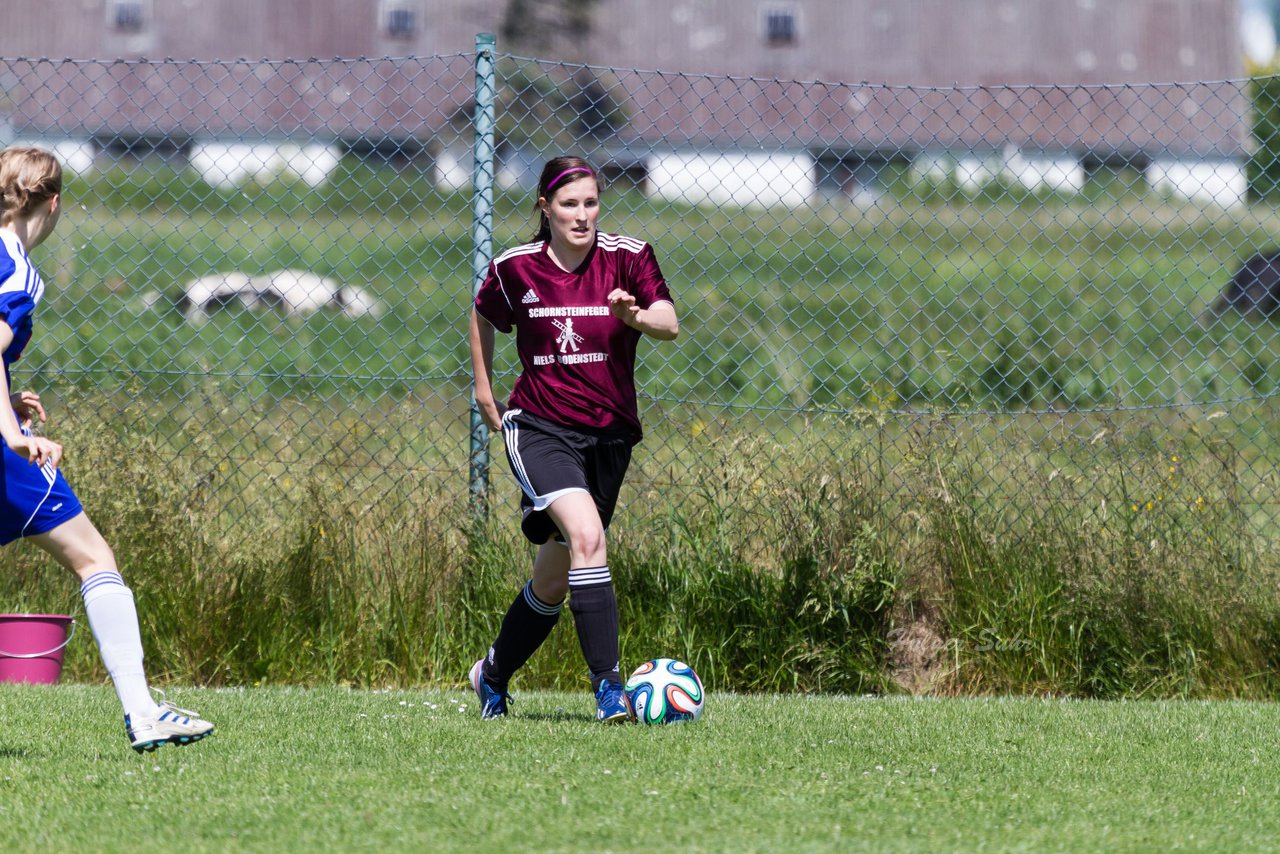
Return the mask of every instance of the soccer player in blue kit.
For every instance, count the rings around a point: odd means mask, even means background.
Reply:
[[[632,718],[620,676],[618,610],[606,553],[606,536],[633,447],[641,438],[634,373],[638,342],[644,337],[670,341],[679,334],[676,310],[651,245],[639,239],[597,232],[600,203],[598,174],[583,158],[566,156],[547,161],[539,179],[537,206],[541,224],[533,242],[509,249],[493,260],[475,301],[470,332],[476,403],[488,428],[502,431],[508,460],[522,491],[523,533],[537,548],[531,580],[517,594],[486,657],[476,662],[469,675],[486,720],[507,715],[509,680],[545,640],[556,623],[566,596],[590,675],[600,722],[622,722]],[[496,331],[514,333],[522,370],[505,407],[495,398],[491,379]]]
[[[31,391],[12,392],[11,369],[33,336],[33,314],[46,287],[27,255],[55,230],[61,210],[62,168],[52,153],[36,147],[10,147],[0,152],[0,351],[3,357],[3,394],[11,405],[0,405],[0,546],[25,537],[79,577],[85,610],[102,658],[124,710],[126,734],[134,751],[151,751],[166,743],[183,745],[211,735],[213,724],[168,702],[157,703],[150,692],[143,666],[143,650],[133,594],[119,573],[112,550],[86,514],[58,467],[64,450],[60,444],[32,432],[33,419],[47,420],[39,395]]]

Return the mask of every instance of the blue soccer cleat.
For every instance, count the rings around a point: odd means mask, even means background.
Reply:
[[[480,702],[482,719],[488,720],[505,717],[508,713],[507,705],[512,699],[506,690],[496,688],[483,675],[483,669],[484,660],[481,659],[474,664],[470,671],[469,678]]]
[[[604,680],[598,686],[595,693],[597,705],[597,720],[606,723],[626,723],[633,719],[633,715],[622,684]]]

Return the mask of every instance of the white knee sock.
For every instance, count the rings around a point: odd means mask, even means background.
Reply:
[[[82,583],[81,591],[87,616],[104,664],[111,678],[125,713],[138,718],[156,714],[156,704],[149,691],[143,667],[143,650],[133,594],[116,571],[103,571],[94,574]]]

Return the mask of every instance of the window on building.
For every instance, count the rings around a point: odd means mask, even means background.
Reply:
[[[407,38],[413,36],[417,29],[417,17],[415,8],[408,2],[384,2],[383,9],[383,23],[386,34],[394,38]]]
[[[770,47],[790,46],[797,43],[798,38],[797,15],[794,8],[788,7],[771,6],[763,9],[763,26],[765,43]]]
[[[108,5],[108,24],[114,31],[126,33],[136,33],[142,31],[145,25],[145,10],[143,0],[113,0]]]

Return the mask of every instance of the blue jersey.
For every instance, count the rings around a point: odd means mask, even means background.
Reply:
[[[60,471],[49,464],[35,466],[0,442],[0,516],[0,546],[20,537],[48,532],[82,512],[81,504]],[[9,391],[13,391],[9,367],[20,358],[32,335],[32,314],[44,291],[44,283],[28,257],[22,243],[13,232],[0,227],[0,318],[13,330],[14,339],[2,355],[6,381]]]
[[[35,308],[44,293],[44,282],[30,260],[18,236],[8,229],[0,229],[0,319],[9,325],[14,334],[14,339],[2,354],[6,379],[12,392],[10,366],[20,358],[32,335],[32,317]]]

